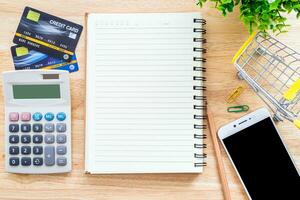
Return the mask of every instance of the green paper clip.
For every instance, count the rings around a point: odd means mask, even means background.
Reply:
[[[236,113],[245,112],[249,110],[249,106],[247,105],[240,105],[236,106],[232,106],[227,108],[227,112],[232,113]]]

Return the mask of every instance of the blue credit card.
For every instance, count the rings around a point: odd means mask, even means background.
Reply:
[[[15,68],[16,70],[31,69],[53,69],[66,70],[70,72],[70,73],[73,72],[78,71],[79,67],[78,66],[76,55],[74,54],[70,62],[67,62],[61,59],[55,58],[57,57],[52,57],[46,54],[22,46],[16,45],[11,47],[11,51]]]
[[[72,22],[43,12],[30,7],[25,7],[24,11],[19,24],[15,35],[13,41],[16,44],[21,45],[46,54],[66,61],[70,61],[75,53],[75,50],[82,32],[83,28],[81,25]]]

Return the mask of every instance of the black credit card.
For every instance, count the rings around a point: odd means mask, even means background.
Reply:
[[[66,61],[70,61],[75,53],[75,50],[82,32],[83,27],[80,25],[43,12],[29,7],[25,7],[24,11],[21,18],[20,22],[13,40],[14,43],[33,49],[58,58]]]

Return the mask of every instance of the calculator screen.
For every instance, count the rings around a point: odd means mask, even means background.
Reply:
[[[49,84],[45,85],[12,85],[14,99],[57,99],[61,98],[60,89],[60,85],[58,84]]]

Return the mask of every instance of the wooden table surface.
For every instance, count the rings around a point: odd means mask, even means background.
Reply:
[[[0,132],[0,200],[20,199],[43,200],[59,199],[63,200],[126,199],[141,200],[154,199],[215,200],[223,199],[221,187],[216,166],[216,161],[210,137],[206,141],[209,147],[205,150],[208,155],[207,164],[203,174],[168,174],[116,175],[88,175],[84,173],[84,147],[85,81],[85,40],[87,36],[83,33],[76,51],[80,67],[79,71],[71,75],[72,113],[72,145],[73,169],[71,173],[58,175],[21,175],[4,173],[4,131]],[[225,18],[210,4],[201,9],[196,6],[194,0],[100,0],[96,1],[88,0],[56,1],[52,0],[44,1],[27,1],[13,0],[7,1],[1,0],[0,5],[0,71],[14,70],[10,51],[14,34],[25,6],[30,6],[38,9],[84,25],[86,12],[177,12],[200,11],[207,21],[207,46],[208,52],[205,57],[209,60],[206,64],[207,72],[208,101],[214,113],[217,127],[239,117],[239,114],[230,114],[226,112],[227,105],[224,100],[228,92],[243,82],[236,78],[236,71],[231,63],[231,58],[248,36],[247,32],[238,18],[239,13],[237,12]],[[289,121],[278,124],[282,136],[296,162],[298,168],[300,168],[300,133]],[[247,199],[240,183],[228,159],[222,150],[230,188],[233,199]],[[300,24],[293,15],[288,22],[292,25],[290,32],[278,37],[283,41],[300,52],[300,40],[299,36]],[[248,87],[239,99],[239,103],[248,104],[252,111],[264,105],[261,101]],[[4,115],[0,114],[0,130],[4,130]],[[0,103],[0,111],[4,113],[3,94]],[[0,86],[1,95],[3,93],[1,79]]]

